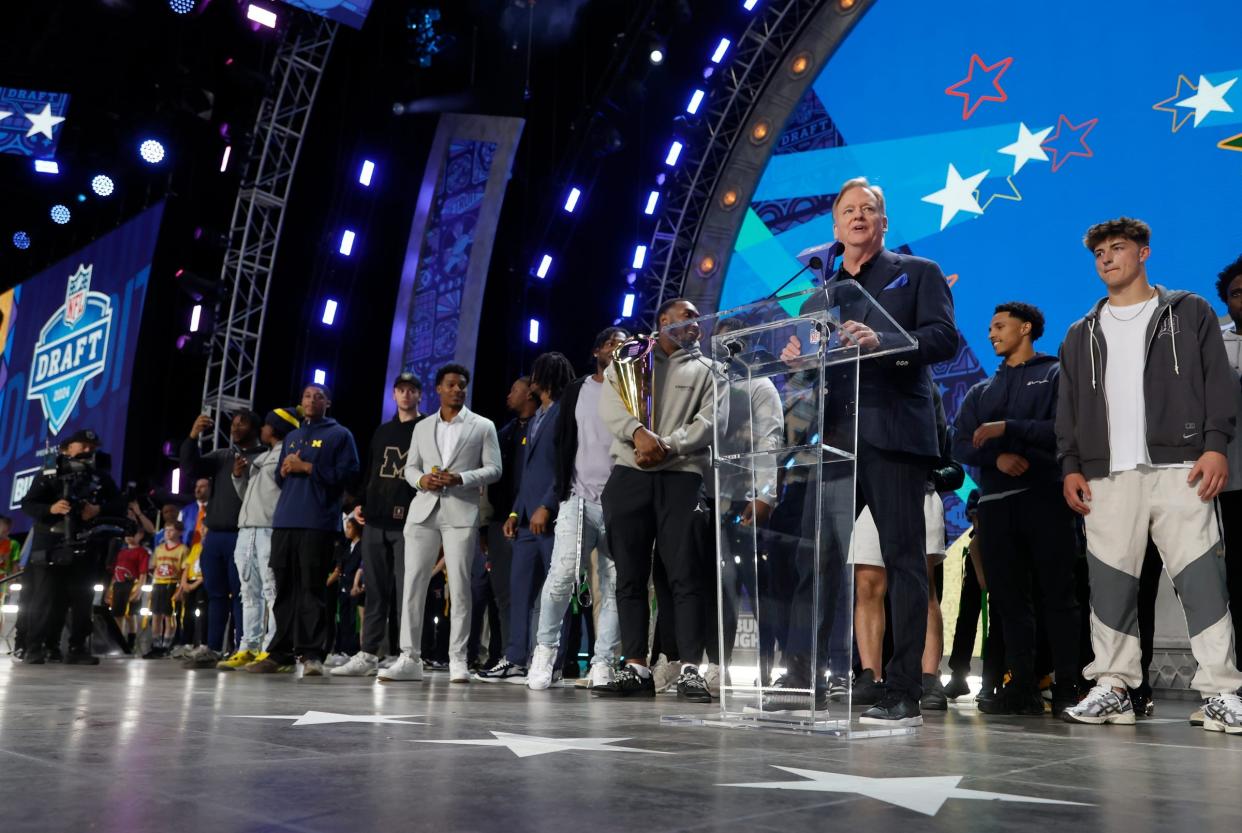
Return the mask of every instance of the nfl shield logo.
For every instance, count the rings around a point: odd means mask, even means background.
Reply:
[[[87,266],[79,265],[77,272],[68,278],[64,311],[64,323],[71,328],[80,320],[85,311],[86,301],[90,288],[93,265]]]

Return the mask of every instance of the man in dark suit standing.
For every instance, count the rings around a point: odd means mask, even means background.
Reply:
[[[893,656],[886,669],[885,695],[861,717],[862,722],[893,726],[921,726],[921,656],[925,642],[928,596],[923,505],[928,475],[939,455],[930,365],[953,358],[959,345],[950,290],[937,263],[884,248],[887,225],[883,192],[864,178],[854,178],[842,184],[833,206],[834,234],[843,247],[841,267],[824,284],[829,288],[838,281],[855,280],[918,345],[915,349],[867,360],[866,352],[882,349],[885,335],[865,314],[861,320],[845,320],[840,329],[864,351],[858,378],[855,514],[869,506],[879,530],[881,552],[888,578],[888,596],[893,618]],[[827,701],[821,661],[811,670],[810,656],[793,653],[788,662],[790,687],[816,688],[817,707]],[[828,601],[839,596],[828,586],[820,591],[821,611],[828,614],[817,628],[834,619]],[[801,352],[801,344],[794,336],[781,355],[791,363]],[[799,596],[809,593],[814,582],[809,575],[799,575]],[[828,553],[830,566],[840,563],[837,553]],[[821,578],[838,571],[831,567],[820,571]],[[803,622],[804,634],[812,623]]]

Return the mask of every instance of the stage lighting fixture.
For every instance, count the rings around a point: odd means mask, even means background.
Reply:
[[[202,304],[197,304],[192,307],[189,328],[190,332],[194,333],[198,332],[200,326],[202,313]]]
[[[651,48],[648,58],[649,57],[650,64],[658,66],[664,62],[666,54],[663,46],[655,46]]]
[[[701,89],[696,89],[692,95],[686,107],[686,112],[692,115],[697,113],[705,96],[705,91]]]
[[[635,247],[632,263],[632,268],[637,269],[641,269],[645,263],[645,259],[647,254],[647,246],[640,244]]]
[[[712,63],[719,64],[731,45],[731,41],[727,38],[721,38],[721,39],[711,57]]]
[[[758,4],[759,0],[744,0],[743,5],[744,10],[748,11],[752,11]]]
[[[171,475],[171,489],[172,493],[176,494],[180,492],[180,484],[181,472],[180,468],[173,468]],[[151,592],[148,586],[144,585],[143,588],[143,592]]]
[[[364,160],[360,172],[358,182],[365,187],[370,187],[375,167],[374,161],[369,160]]]
[[[537,277],[541,279],[546,278],[552,263],[552,258],[549,254],[544,254],[541,259],[535,273]]]
[[[339,302],[333,299],[326,299],[321,318],[322,324],[330,326],[334,324]]]
[[[103,592],[104,588],[103,584],[94,584],[92,590],[97,593]]]
[[[37,173],[52,174],[54,175],[59,174],[59,164],[54,160],[35,159],[34,164],[34,169]]]
[[[23,231],[19,231],[14,234],[12,240],[14,246],[18,249],[24,250],[29,248],[31,244],[31,239],[27,232]]]
[[[219,172],[224,173],[227,169],[231,155],[231,144],[224,149],[219,169]]]
[[[644,214],[649,215],[649,216],[654,214],[659,198],[659,192],[655,190],[649,191],[649,194],[644,209]]]
[[[50,211],[50,216],[53,222],[60,225],[64,225],[70,222],[71,217],[71,213],[68,207],[62,204],[55,204]]]
[[[540,323],[537,319],[531,318],[529,322],[528,338],[531,344],[538,344],[540,337]]]
[[[738,203],[739,195],[736,189],[730,188],[725,191],[721,197],[721,203],[724,208],[729,209],[733,208]]]
[[[19,583],[10,583],[10,589],[15,592],[20,592],[23,586]]]
[[[634,293],[625,293],[623,301],[622,318],[630,318],[633,314],[636,296]]]
[[[178,351],[184,350],[191,341],[191,336],[187,334],[183,334],[176,339],[175,345]]]
[[[139,153],[142,159],[149,164],[159,164],[165,157],[165,149],[162,143],[154,139],[146,139],[140,143]]]
[[[196,4],[195,0],[168,0],[169,9],[176,14],[185,15],[193,12]]]
[[[78,193],[76,197],[77,202],[81,203],[85,202],[87,198],[84,193]]]
[[[327,375],[325,369],[316,368],[313,372],[313,384],[322,385],[326,384]]]
[[[573,213],[578,203],[581,196],[581,192],[579,188],[573,186],[570,190],[564,205],[564,210],[568,213]]]
[[[104,197],[110,196],[115,191],[115,185],[113,180],[107,175],[99,174],[92,178],[91,183],[91,187],[94,193],[99,196]]]
[[[343,232],[339,247],[339,253],[346,256],[351,256],[356,235],[354,231],[348,229]]]
[[[683,144],[679,141],[673,141],[666,155],[665,162],[666,166],[672,166],[676,164],[680,156],[683,149]]]
[[[277,15],[272,11],[251,2],[247,9],[247,18],[252,21],[262,26],[274,29],[277,25]]]

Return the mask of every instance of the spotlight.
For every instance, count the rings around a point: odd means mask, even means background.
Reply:
[[[19,231],[14,234],[12,240],[13,244],[17,249],[24,250],[29,248],[31,244],[31,239],[28,233],[24,231]]]
[[[759,0],[744,0],[743,5],[744,10],[748,11],[752,11],[757,5]]]
[[[649,193],[643,213],[650,216],[654,214],[659,198],[659,192],[655,190],[649,191]]]
[[[573,213],[578,203],[581,196],[580,188],[574,187],[570,191],[564,205],[564,210],[568,213]]]
[[[149,164],[154,165],[160,163],[165,157],[165,149],[162,143],[154,139],[146,139],[140,143],[139,153],[142,159]]]
[[[640,269],[643,267],[647,253],[647,246],[640,244],[635,247],[632,263],[632,268],[636,269]]]
[[[219,169],[219,172],[224,173],[227,169],[231,155],[231,145],[227,145],[224,149]]]
[[[354,231],[348,229],[343,232],[339,247],[339,253],[346,256],[351,256],[356,235]]]
[[[701,89],[696,89],[692,95],[686,107],[686,112],[692,115],[697,113],[705,96],[705,91]]]
[[[716,48],[711,57],[712,63],[719,64],[731,45],[731,41],[727,38],[721,38]]]
[[[252,3],[248,5],[247,14],[248,19],[262,26],[275,29],[277,25],[277,15],[272,11]]]
[[[540,337],[540,323],[538,319],[531,318],[529,322],[528,338],[531,344],[538,344]]]
[[[50,174],[54,175],[59,174],[59,164],[54,160],[35,159],[34,164],[34,170],[38,173]]]
[[[104,588],[102,584],[94,584],[93,587],[93,591],[97,593],[99,592],[103,592]]]
[[[174,468],[171,475],[171,491],[175,494],[180,492],[181,468]],[[150,592],[149,587],[144,585],[143,592]]]
[[[139,611],[139,615],[145,617],[151,616],[152,612],[150,608],[142,607]]]
[[[664,62],[666,55],[663,46],[655,46],[651,48],[648,58],[649,57],[650,64],[658,66]]]
[[[543,279],[546,277],[552,264],[552,257],[544,253],[535,272],[536,277]]]
[[[71,217],[71,213],[68,207],[62,204],[55,204],[50,211],[50,216],[53,222],[59,225],[64,225],[70,222]]]
[[[625,293],[623,301],[622,318],[630,318],[633,314],[636,296],[634,293]]]
[[[198,332],[200,326],[202,313],[202,304],[195,304],[192,309],[189,327],[190,332],[194,333]]]
[[[683,144],[679,141],[673,141],[666,155],[665,162],[666,166],[672,166],[676,164],[680,156],[683,149]]]
[[[313,370],[313,384],[322,385],[326,384],[327,375],[325,370],[317,368]]]
[[[109,196],[113,193],[115,188],[114,182],[108,175],[99,174],[92,178],[91,183],[91,188],[96,195],[103,197]]]
[[[358,182],[365,187],[370,187],[375,167],[374,161],[369,160],[364,160],[360,172]]]
[[[330,326],[334,324],[339,302],[333,299],[326,299],[321,318],[322,324]]]
[[[10,585],[10,589],[15,592],[20,592],[22,589],[22,584],[18,583],[13,583]]]
[[[195,0],[168,0],[169,7],[172,12],[179,15],[186,15],[192,13],[196,5]]]

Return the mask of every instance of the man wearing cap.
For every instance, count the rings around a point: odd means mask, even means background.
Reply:
[[[268,449],[251,459],[239,455],[233,460],[232,485],[242,501],[238,522],[239,531],[233,560],[240,579],[242,606],[242,636],[233,655],[217,663],[219,670],[233,670],[267,657],[266,648],[275,633],[274,606],[276,595],[276,581],[270,565],[273,516],[281,490],[276,478],[281,446],[285,437],[299,426],[296,408],[277,408],[268,412],[260,429],[260,440]]]
[[[404,560],[404,524],[415,490],[404,478],[404,469],[415,426],[424,416],[418,411],[423,388],[414,373],[402,372],[394,379],[392,395],[397,410],[394,418],[382,424],[373,435],[362,471],[364,480],[356,495],[358,503],[353,516],[363,527],[361,547],[367,597],[362,641],[359,652],[346,663],[330,671],[333,676],[369,676],[377,673],[381,643],[388,636],[388,654],[393,655],[399,652],[399,621]]]
[[[276,631],[268,646],[268,657],[245,666],[249,673],[273,673],[293,664],[295,657],[302,661],[302,676],[322,676],[327,625],[326,610],[327,577],[331,571],[336,538],[341,528],[341,501],[346,485],[356,478],[360,465],[352,433],[325,414],[331,405],[331,393],[325,385],[309,384],[302,390],[302,425],[284,438],[275,479],[281,490],[273,516],[271,567],[275,575],[277,592],[274,604]]]
[[[214,421],[205,413],[196,419],[180,450],[182,478],[210,478],[212,486],[206,509],[200,563],[208,599],[206,647],[195,650],[183,664],[188,668],[214,668],[222,658],[226,624],[231,609],[235,644],[241,645],[243,616],[240,580],[234,560],[237,543],[241,499],[232,483],[235,458],[240,457],[250,461],[265,450],[258,437],[261,423],[259,415],[247,409],[233,414],[230,425],[230,446],[201,454],[199,443],[203,433],[214,429]]]
[[[71,614],[67,664],[97,665],[99,661],[86,646],[91,633],[93,590],[101,558],[89,545],[73,545],[71,539],[81,540],[76,534],[93,525],[98,517],[123,517],[126,507],[117,487],[96,454],[100,442],[93,430],[78,430],[60,444],[56,471],[42,473],[34,480],[21,503],[21,510],[34,520],[26,592],[33,600],[24,660],[28,664],[42,664],[46,661],[45,646],[58,643],[66,606]]]

